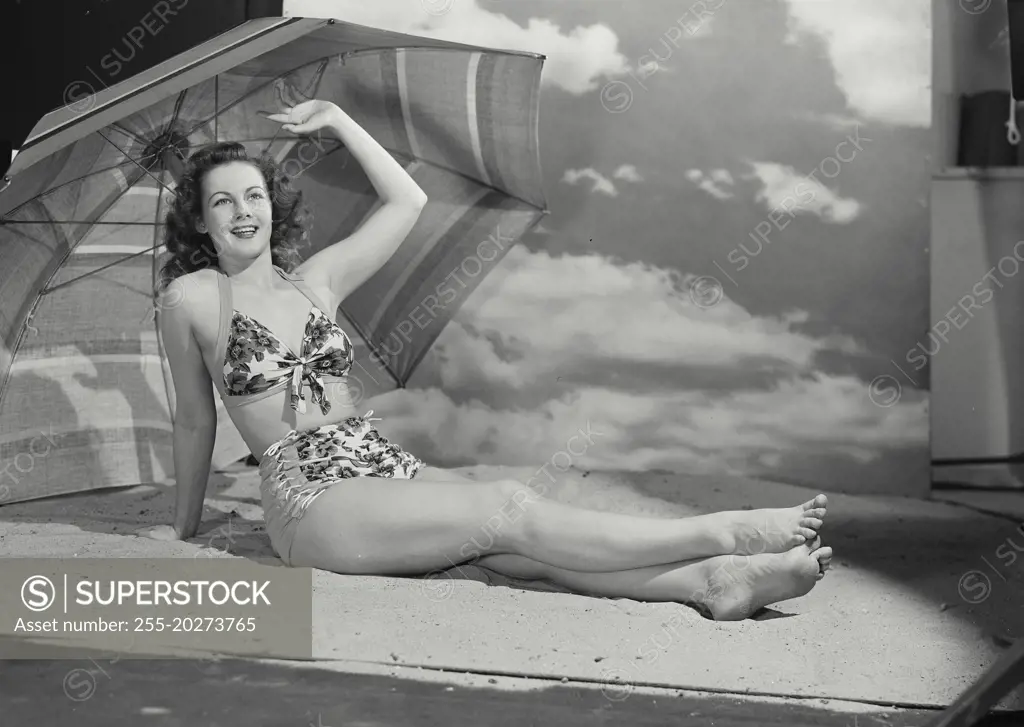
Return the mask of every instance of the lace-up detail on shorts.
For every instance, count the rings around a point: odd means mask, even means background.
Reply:
[[[342,422],[300,432],[293,430],[265,451],[260,464],[261,492],[271,543],[279,556],[288,564],[295,523],[315,499],[339,480],[361,476],[412,479],[425,463],[384,438],[371,423],[380,419],[371,419],[372,410],[363,417],[352,417]]]

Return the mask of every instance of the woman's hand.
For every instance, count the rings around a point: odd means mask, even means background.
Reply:
[[[340,108],[332,102],[314,99],[286,108],[284,112],[275,114],[263,114],[269,119],[283,124],[282,129],[297,134],[306,134],[327,127],[334,126],[343,114]]]
[[[134,532],[140,537],[147,537],[155,540],[164,541],[178,541],[185,540],[178,533],[173,526],[161,524],[163,525],[150,526],[141,528]]]

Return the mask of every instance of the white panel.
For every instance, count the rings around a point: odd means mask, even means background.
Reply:
[[[964,172],[960,178],[939,177],[933,181],[932,198],[931,297],[931,336],[936,336],[938,325],[949,329],[940,337],[922,336],[921,342],[935,352],[931,359],[931,391],[932,453],[933,459],[1000,458],[1024,451],[1024,262],[1024,170],[1008,170],[980,180]]]

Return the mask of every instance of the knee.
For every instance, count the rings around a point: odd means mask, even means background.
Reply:
[[[509,479],[498,482],[498,496],[501,502],[499,514],[506,520],[514,524],[528,520],[527,516],[532,505],[542,500],[543,496],[533,488],[516,480]]]
[[[535,490],[516,480],[508,479],[496,483],[494,506],[486,526],[498,534],[498,539],[512,552],[517,552],[517,545],[530,540],[529,528],[532,521],[531,510],[542,498]]]
[[[525,507],[527,503],[538,501],[543,498],[544,492],[543,488],[535,488],[514,479],[506,479],[498,482],[497,484],[502,500],[510,502],[521,507]]]

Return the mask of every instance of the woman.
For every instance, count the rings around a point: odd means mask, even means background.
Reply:
[[[159,324],[176,393],[173,441],[178,504],[174,525],[147,529],[149,537],[186,540],[196,534],[200,521],[216,431],[215,387],[251,451],[260,457],[261,494],[271,545],[286,565],[317,568],[345,574],[422,575],[468,561],[466,547],[499,512],[505,515],[479,565],[513,577],[547,580],[590,595],[691,603],[715,619],[743,619],[764,605],[806,594],[830,566],[831,549],[821,547],[817,532],[826,513],[824,495],[792,508],[717,513],[681,519],[645,518],[589,511],[553,502],[511,480],[476,482],[430,466],[379,435],[368,419],[358,416],[343,383],[352,363],[352,344],[333,320],[338,305],[386,262],[410,231],[427,201],[424,193],[391,155],[336,105],[315,99],[268,117],[295,134],[332,131],[363,166],[382,204],[357,232],[294,266],[295,249],[307,235],[300,196],[270,160],[248,158],[240,144],[219,144],[192,155],[167,222],[167,246],[172,256],[164,271]]]

